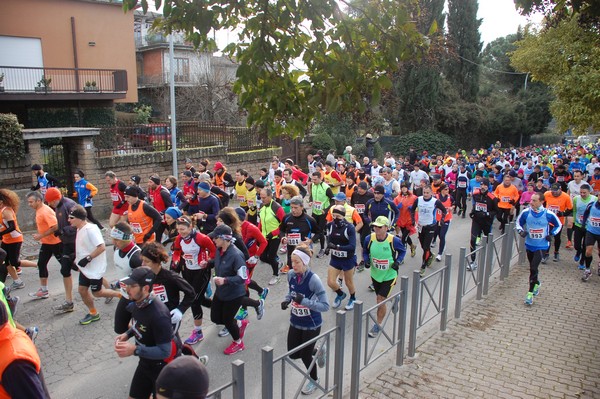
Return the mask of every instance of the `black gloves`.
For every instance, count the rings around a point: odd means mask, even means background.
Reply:
[[[523,230],[519,232],[519,235],[524,238],[526,238],[528,234],[526,231]]]
[[[233,192],[229,194],[230,199],[233,199],[234,197],[234,196]]]
[[[271,240],[273,237],[272,233],[268,233],[265,238],[268,240]]]
[[[549,234],[546,236],[546,240],[550,242],[551,242],[552,238],[552,236],[553,235]]]
[[[474,217],[474,212],[470,212],[469,216],[472,220]]]
[[[365,262],[364,266],[367,270],[368,269],[371,267],[370,262],[370,261],[366,262]]]
[[[151,232],[146,234],[143,237],[143,241],[144,243],[149,240],[152,236],[152,233]]]
[[[125,201],[124,200],[122,201],[117,205],[116,206],[116,207],[114,208],[119,209],[124,205]]]
[[[337,245],[330,242],[328,243],[326,248],[329,249],[337,249],[338,247]]]
[[[508,202],[512,205],[515,205],[516,203],[517,202],[513,199],[512,199]]]
[[[88,196],[85,201],[88,202],[90,202],[92,199],[92,197]]]
[[[282,302],[281,303],[281,308],[282,310],[286,310],[288,307],[291,301],[284,301]]]
[[[86,267],[86,265],[90,263],[92,257],[88,256],[84,258],[83,258],[78,262],[78,266],[84,268],[82,267]]]
[[[293,299],[294,302],[298,304],[301,304],[302,300],[304,299],[304,295],[300,293],[296,293]]]
[[[555,214],[560,217],[563,216],[564,216],[564,212],[560,211],[556,211]]]
[[[399,269],[399,265],[400,265],[399,261],[394,261],[391,267],[393,270],[398,271]]]

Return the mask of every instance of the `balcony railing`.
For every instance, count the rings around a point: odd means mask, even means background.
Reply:
[[[161,33],[151,33],[144,35],[137,33],[135,35],[135,44],[137,48],[148,46],[161,45],[169,45],[169,39],[168,35],[164,35]],[[192,46],[192,43],[186,40],[184,35],[179,33],[173,33],[173,39],[174,45],[179,45]]]
[[[128,91],[127,70],[106,69],[62,68],[13,67],[7,66],[0,66],[0,76],[4,76],[1,84],[0,95],[4,93],[40,93],[44,94],[57,93],[124,93]]]
[[[137,81],[139,86],[160,86],[169,84],[169,73],[162,73],[162,74],[150,76],[138,76]],[[201,85],[201,82],[193,80],[189,74],[174,74],[174,81],[176,85],[181,85],[190,86],[194,84]]]

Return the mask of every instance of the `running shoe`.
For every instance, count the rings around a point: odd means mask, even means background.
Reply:
[[[558,262],[560,259],[559,254],[560,253],[556,252],[554,254],[553,260],[554,262]]]
[[[583,281],[587,282],[590,278],[592,273],[591,274],[591,269],[585,269],[583,273],[582,280]]]
[[[114,297],[106,297],[105,300],[105,304],[109,304],[113,301]]]
[[[246,319],[245,319],[238,322],[239,332],[240,339],[243,339],[247,327],[249,323],[250,322]]]
[[[532,291],[533,295],[534,296],[538,296],[539,294],[539,290],[541,285],[541,281],[540,283],[534,285],[533,292]]]
[[[319,383],[320,379],[317,379],[316,382],[311,379],[309,379],[309,380],[302,389],[301,392],[304,395],[310,395],[314,393],[317,389],[318,388],[317,384]]]
[[[469,271],[473,271],[477,270],[478,265],[477,264],[475,261],[473,261],[468,264],[467,263],[466,269]]]
[[[225,327],[224,327],[219,331],[218,336],[220,337],[224,337],[229,335],[230,334],[227,328]]]
[[[41,286],[36,292],[30,293],[28,295],[33,298],[36,299],[45,299],[49,297],[49,292],[46,290],[42,290]]]
[[[88,313],[83,319],[79,320],[79,323],[82,325],[87,325],[93,322],[99,321],[100,319],[100,314],[98,313],[92,315]]]
[[[184,343],[186,344],[193,345],[198,343],[202,341],[204,338],[202,330],[198,330],[194,329],[190,335],[185,341]]]
[[[257,308],[257,319],[260,320],[261,320],[264,315],[264,306],[265,302],[264,299],[260,299],[259,301],[259,305]]]
[[[335,299],[332,307],[334,308],[338,308],[340,307],[342,302],[347,296],[346,292],[341,295],[337,295]]]
[[[39,328],[37,326],[33,326],[25,329],[25,332],[34,343],[35,343],[35,340],[39,332]]]
[[[411,253],[411,257],[415,257],[416,255],[416,246],[415,244],[411,244],[410,247]]]
[[[269,293],[269,289],[265,287],[262,291],[260,295],[260,299],[265,300],[266,300],[267,297]]]
[[[572,249],[573,247],[573,245],[571,241],[569,240],[568,240],[565,248],[568,249]]]
[[[325,255],[325,250],[323,249],[321,249],[317,255],[316,257],[319,259],[324,257]]]
[[[120,285],[119,281],[117,281],[110,283],[109,286],[111,290],[119,291],[120,289]]]
[[[237,313],[234,318],[237,320],[242,320],[247,318],[248,317],[248,313],[247,310],[242,307],[240,307]]]
[[[374,338],[380,333],[381,329],[379,325],[378,324],[374,324],[368,334],[369,337]]]
[[[544,254],[546,255],[543,255],[541,262],[542,264],[546,264],[549,258],[549,254]]]
[[[53,310],[63,313],[72,312],[74,309],[74,304],[71,302],[66,302],[66,301],[62,304],[53,308],[55,309]]]
[[[203,355],[203,356],[198,357],[198,361],[204,365],[205,366],[207,365],[209,361],[209,357],[207,355]]]
[[[21,275],[22,274],[22,270],[21,267],[17,267],[16,270],[17,275]]]
[[[434,257],[432,253],[426,262],[426,267],[430,267],[433,261]]]
[[[345,310],[353,310],[354,306],[355,299],[351,298],[350,298],[346,306],[345,305]]]
[[[8,287],[9,291],[10,292],[16,290],[21,289],[25,287],[25,285],[23,281],[19,282],[13,281],[13,283]]]
[[[578,266],[578,270],[583,270],[585,269],[585,265],[583,264],[579,264]]]
[[[443,261],[442,260],[442,254],[438,254],[436,257],[436,261],[439,262]]]
[[[327,357],[327,345],[325,341],[321,346],[317,352],[315,356],[318,367],[322,368],[325,366]]]
[[[424,276],[426,272],[426,268],[424,267],[423,266],[420,270],[420,277],[423,277]]]
[[[208,283],[205,293],[205,298],[210,299],[212,296],[213,295],[212,286],[209,281],[209,285]]]
[[[576,254],[573,259],[574,259],[575,262],[579,262],[580,260],[580,255],[578,254]]]
[[[479,246],[481,242],[481,236],[478,236],[476,239],[476,246]]]
[[[14,318],[17,313],[18,305],[20,298],[19,296],[8,296],[6,298],[11,314]]]
[[[281,268],[279,269],[279,273],[283,274],[287,274],[289,272],[290,268],[287,264],[285,265]]]
[[[433,248],[436,246],[436,240],[435,240],[431,242],[430,247]]]
[[[244,343],[241,341],[240,343],[236,343],[234,340],[224,351],[224,354],[229,355],[235,354],[235,353],[243,351],[245,348]]]
[[[357,266],[356,267],[356,271],[359,273],[363,272],[365,268],[364,263],[363,261],[362,263]]]
[[[280,277],[278,276],[273,276],[270,280],[268,284],[270,285],[274,285],[279,283],[280,279]]]
[[[371,283],[368,287],[369,290],[374,292],[375,290],[373,283],[372,285]]]
[[[524,303],[527,305],[532,305],[533,303],[533,294],[532,292],[528,292],[525,299]]]

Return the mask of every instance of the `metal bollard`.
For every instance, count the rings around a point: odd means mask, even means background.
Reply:
[[[501,250],[500,263],[499,267],[501,268],[500,275],[500,281],[503,281],[505,278],[506,269],[507,265],[508,247],[509,239],[512,233],[510,229],[511,225],[509,224],[505,233],[502,238]]]
[[[345,323],[346,311],[336,311],[336,332],[335,351],[334,356],[335,360],[333,378],[335,386],[333,393],[333,399],[342,399],[343,391],[343,372],[344,352],[345,330]]]
[[[523,237],[519,236],[518,238],[520,253],[519,251],[518,263],[519,265],[523,265],[526,261],[526,257],[525,240]]]
[[[408,355],[410,357],[414,357],[416,350],[416,337],[418,321],[419,304],[421,279],[419,270],[415,270],[413,273],[413,279],[411,299],[411,312],[409,332]]]
[[[354,302],[352,350],[350,385],[351,383],[350,399],[358,399],[360,387],[360,357],[362,346],[362,332],[363,310],[363,302],[358,300]]]
[[[262,393],[262,399],[273,399],[273,366],[274,352],[273,348],[269,346],[262,347],[261,353],[262,373],[261,377]]]
[[[509,223],[510,233],[508,236],[508,240],[506,248],[507,253],[506,258],[505,267],[503,271],[504,273],[504,278],[508,278],[510,270],[513,253],[514,238],[514,222]]]
[[[449,302],[449,295],[451,272],[451,267],[452,255],[448,254],[445,257],[445,266],[443,286],[442,305],[441,317],[440,328],[441,331],[446,331],[447,325],[448,312]]]
[[[489,288],[489,281],[492,271],[493,267],[494,253],[494,242],[493,244],[494,237],[493,233],[490,233],[487,238],[486,255],[485,253],[486,260],[485,265],[485,270],[483,282],[483,289],[482,293],[487,296]]]
[[[483,297],[483,283],[485,267],[488,242],[486,238],[486,240],[482,240],[482,246],[480,247],[480,251],[478,260],[477,279],[477,290],[476,299],[480,301]]]
[[[244,361],[237,359],[232,362],[232,373],[233,387],[232,385],[233,393],[233,399],[245,399],[245,390],[244,367]]]
[[[455,312],[455,318],[458,319],[460,318],[461,312],[462,301],[464,290],[466,267],[466,250],[465,246],[460,248],[459,263],[458,274],[456,295]]]
[[[401,303],[399,315],[399,341],[397,346],[396,359],[396,366],[403,366],[405,340],[408,303],[408,297],[409,279],[406,275],[401,277],[400,286],[401,292],[400,297]]]

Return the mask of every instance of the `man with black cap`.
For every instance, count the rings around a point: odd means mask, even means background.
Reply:
[[[209,384],[209,378],[207,369],[204,364],[193,356],[183,356],[174,360],[163,368],[156,382],[157,399],[205,399],[208,392]]]
[[[385,198],[385,188],[381,185],[376,185],[373,190],[374,194],[374,198],[368,201],[366,205],[366,212],[369,222],[374,220],[383,215],[391,221],[390,227],[396,226],[395,225],[399,216],[399,210],[392,200]]]
[[[135,244],[142,245],[148,241],[154,241],[156,236],[155,235],[162,223],[162,217],[158,211],[149,204],[138,198],[139,191],[137,187],[128,186],[125,191],[125,200],[129,203],[128,222],[132,228],[134,237]]]
[[[486,236],[491,232],[493,220],[497,212],[497,199],[489,190],[489,181],[482,180],[479,187],[474,190],[473,195],[473,207],[469,215],[472,219],[470,244],[471,258],[471,263],[467,266],[467,270],[475,270],[477,267],[475,249],[478,242],[482,234]]]
[[[4,302],[0,300],[0,353],[2,353],[2,361],[0,361],[0,398],[30,398],[41,399],[50,398],[41,369],[41,360],[34,344],[28,335],[14,326],[10,321],[10,311]]]
[[[84,303],[88,307],[89,313],[78,323],[85,325],[100,320],[100,315],[97,311],[94,304],[94,297],[117,298],[121,296],[119,292],[103,289],[103,277],[106,271],[107,264],[104,239],[98,227],[94,224],[86,222],[87,214],[84,208],[80,205],[76,205],[72,210],[69,217],[69,221],[71,225],[77,228],[75,261],[80,271],[78,291]]]
[[[31,191],[35,191],[39,190],[43,197],[49,187],[60,187],[61,185],[60,181],[43,170],[42,166],[38,164],[34,164],[31,168],[37,180],[37,184],[31,187]]]
[[[132,314],[131,328],[116,338],[114,348],[119,357],[123,358],[136,355],[140,359],[132,380],[129,393],[129,398],[146,398],[156,394],[155,383],[158,376],[166,364],[165,360],[171,355],[172,347],[173,330],[171,324],[171,316],[167,307],[160,300],[156,300],[152,290],[155,274],[148,268],[143,266],[134,269],[128,278],[121,281],[126,287],[126,291],[132,302],[129,306]],[[131,337],[135,337],[135,343],[129,342]]]
[[[211,193],[209,183],[206,182],[202,182],[198,184],[197,192],[198,204],[198,212],[193,215],[195,218],[198,230],[204,234],[207,234],[211,232],[215,229],[216,225],[217,216],[221,208],[220,206],[220,202],[217,196]]]

